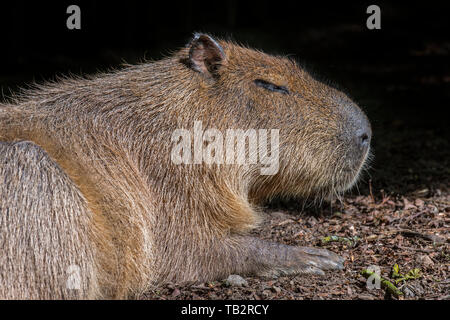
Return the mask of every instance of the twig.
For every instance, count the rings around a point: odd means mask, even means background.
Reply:
[[[399,230],[399,232],[403,234],[405,236],[413,237],[417,237],[421,238],[425,240],[431,241],[434,243],[439,243],[437,244],[445,243],[445,239],[442,238],[438,236],[426,234],[421,233],[409,230]]]
[[[425,249],[409,247],[406,247],[398,245],[396,245],[396,247],[402,250],[407,250],[405,251],[409,250],[419,252],[426,253],[428,254],[434,252],[436,251]]]

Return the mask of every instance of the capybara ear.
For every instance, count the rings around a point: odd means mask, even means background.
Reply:
[[[208,35],[204,34],[196,33],[193,38],[188,45],[189,49],[189,61],[191,68],[198,72],[211,76],[216,76],[218,70],[220,66],[223,62],[225,58],[225,54],[221,46],[213,38]]]

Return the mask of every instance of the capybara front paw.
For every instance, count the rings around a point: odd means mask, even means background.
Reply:
[[[260,275],[276,278],[280,276],[298,274],[309,274],[324,275],[326,270],[342,270],[344,267],[344,259],[338,255],[328,250],[309,247],[294,247],[292,255],[278,265],[270,269],[260,273]]]
[[[329,251],[325,249],[321,249],[310,247],[299,247],[298,249],[300,252],[300,262],[305,264],[305,265],[321,269],[322,270],[342,270],[344,267],[343,262],[344,264],[345,259],[333,252]]]

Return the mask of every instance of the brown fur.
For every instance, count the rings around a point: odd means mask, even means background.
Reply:
[[[275,196],[323,197],[342,192],[354,183],[365,158],[353,165],[351,148],[337,138],[348,128],[344,109],[364,115],[345,94],[315,80],[293,61],[238,46],[229,42],[219,41],[222,52],[214,51],[214,55],[191,55],[195,42],[172,56],[156,62],[129,67],[113,73],[82,79],[66,79],[28,91],[7,105],[0,105],[0,142],[0,193],[0,247],[5,248],[0,258],[0,298],[123,298],[135,296],[147,289],[150,284],[168,281],[197,281],[219,279],[231,274],[297,273],[339,267],[341,260],[332,253],[265,242],[245,235],[259,222],[258,205]],[[200,165],[176,165],[171,162],[171,133],[178,128],[191,129],[195,120],[202,121],[204,129],[212,126],[224,132],[228,128],[280,128],[280,171],[274,176],[258,175],[258,164],[247,167],[235,165],[212,166]],[[66,289],[67,267],[74,264],[81,268],[82,290]],[[290,88],[290,95],[267,91],[254,85],[254,79],[262,79]],[[197,71],[189,61],[194,58],[211,61]]]

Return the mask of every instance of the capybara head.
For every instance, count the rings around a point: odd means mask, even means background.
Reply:
[[[273,56],[225,41],[217,41],[205,34],[197,34],[182,52],[183,60],[201,83],[202,89],[215,103],[208,112],[221,126],[249,128],[279,129],[279,172],[272,176],[259,176],[251,188],[251,193],[258,197],[276,196],[329,197],[347,190],[356,182],[361,170],[365,163],[369,152],[371,136],[371,126],[366,116],[356,104],[344,93],[317,80],[290,58]]]

